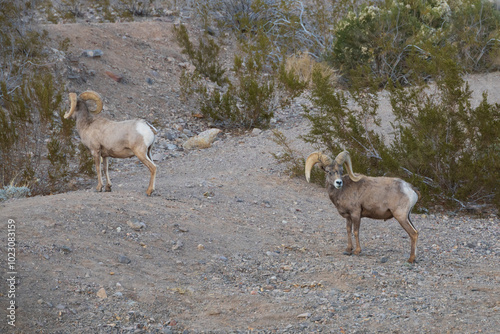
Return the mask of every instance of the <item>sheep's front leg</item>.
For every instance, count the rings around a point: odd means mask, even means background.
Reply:
[[[111,192],[111,189],[112,185],[111,181],[109,177],[108,168],[108,157],[104,157],[103,159],[104,171],[106,179],[106,184],[105,191],[107,192]]]
[[[348,243],[347,247],[344,253],[344,255],[350,255],[352,254],[352,250],[353,248],[351,235],[352,233],[352,221],[350,217],[349,217],[347,218],[346,219],[347,238]]]
[[[101,158],[99,153],[93,153],[94,160],[98,179],[98,184],[96,188],[97,193],[98,192],[101,192],[103,187],[101,171],[100,164],[101,166],[100,160]]]
[[[361,253],[361,250],[359,238],[360,221],[361,221],[360,217],[352,217],[352,222],[354,226],[354,235],[356,243],[356,247],[353,254],[358,255]]]

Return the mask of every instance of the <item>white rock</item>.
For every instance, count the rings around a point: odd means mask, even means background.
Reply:
[[[198,135],[193,137],[189,139],[183,144],[183,148],[187,150],[192,149],[201,149],[210,147],[211,145],[215,140],[217,136],[221,131],[220,129],[217,129],[213,128],[215,129],[210,129],[203,132]]]

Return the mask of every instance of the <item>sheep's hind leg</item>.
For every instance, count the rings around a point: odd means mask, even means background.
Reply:
[[[96,169],[96,173],[98,178],[98,184],[96,188],[97,193],[102,191],[103,184],[102,182],[101,167],[100,169],[101,162],[100,160],[101,158],[99,153],[94,153],[93,155]]]
[[[418,232],[415,228],[410,219],[409,214],[408,212],[408,214],[404,214],[394,215],[394,216],[403,228],[408,234],[410,238],[411,242],[411,251],[410,256],[408,260],[409,263],[414,263],[416,258],[416,250],[418,238]]]
[[[112,185],[111,181],[109,177],[108,168],[108,157],[104,157],[103,160],[104,171],[106,179],[106,184],[105,191],[107,192],[111,192],[111,189]]]
[[[157,169],[156,165],[153,163],[152,159],[150,159],[146,150],[143,150],[139,152],[134,152],[135,154],[142,163],[147,166],[151,173],[151,175],[149,185],[146,193],[149,197],[152,194],[155,189],[155,181]]]
[[[346,249],[343,254],[346,255],[351,255],[352,253],[353,246],[352,243],[352,220],[349,218],[347,218],[346,221],[347,237],[348,245]]]

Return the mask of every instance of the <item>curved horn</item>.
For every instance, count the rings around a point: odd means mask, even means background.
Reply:
[[[101,112],[103,108],[103,104],[101,96],[97,93],[93,91],[86,91],[82,93],[81,93],[79,97],[83,100],[93,100],[96,104],[96,109],[93,111],[91,111],[92,113],[97,114]]]
[[[335,159],[335,163],[339,165],[345,164],[347,168],[347,171],[351,180],[357,183],[360,179],[361,181],[362,176],[354,174],[354,173],[352,169],[352,164],[349,153],[348,151],[342,151]]]
[[[330,158],[320,152],[315,152],[310,154],[306,160],[305,169],[305,174],[307,182],[310,182],[310,175],[312,168],[316,163],[320,163],[322,167],[323,166],[326,166],[331,164],[332,162]]]
[[[77,102],[77,97],[76,93],[69,93],[69,96],[71,104],[70,110],[64,114],[64,118],[66,119],[70,117],[71,117],[74,112],[76,108]]]

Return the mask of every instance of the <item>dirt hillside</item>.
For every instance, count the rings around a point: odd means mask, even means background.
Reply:
[[[136,159],[114,160],[111,169],[113,193],[95,193],[96,180],[76,179],[78,190],[51,196],[15,199],[0,203],[1,248],[0,333],[407,333],[497,333],[500,325],[500,219],[493,214],[480,218],[443,214],[413,214],[413,221],[420,233],[416,265],[406,264],[410,247],[408,236],[395,220],[383,221],[363,219],[360,233],[363,252],[358,256],[341,255],[346,246],[345,223],[329,200],[325,189],[308,183],[302,178],[289,178],[270,154],[281,150],[272,140],[271,130],[259,131],[240,136],[223,133],[210,149],[185,151],[179,148],[187,138],[209,127],[207,123],[191,116],[190,104],[180,100],[179,76],[187,61],[172,37],[172,22],[166,19],[157,21],[107,24],[86,23],[49,25],[45,27],[54,41],[54,58],[72,90],[80,92],[92,88],[105,98],[105,114],[114,119],[145,118],[161,128],[154,155],[159,169],[154,197],[145,196],[149,173]],[[273,124],[291,140],[294,147],[305,156],[313,149],[296,138],[308,130],[298,105],[285,112],[278,112]],[[483,90],[489,90],[491,102],[500,102],[500,74],[469,77],[477,99]],[[8,225],[15,225],[16,253],[14,269],[8,267]],[[15,328],[8,324],[9,304],[15,300]],[[67,52],[57,51],[57,45],[67,37],[72,44]],[[84,57],[84,51],[98,49],[104,53],[99,57]],[[13,275],[17,278],[14,286],[5,283]],[[15,297],[9,297],[9,288],[15,289]]]

